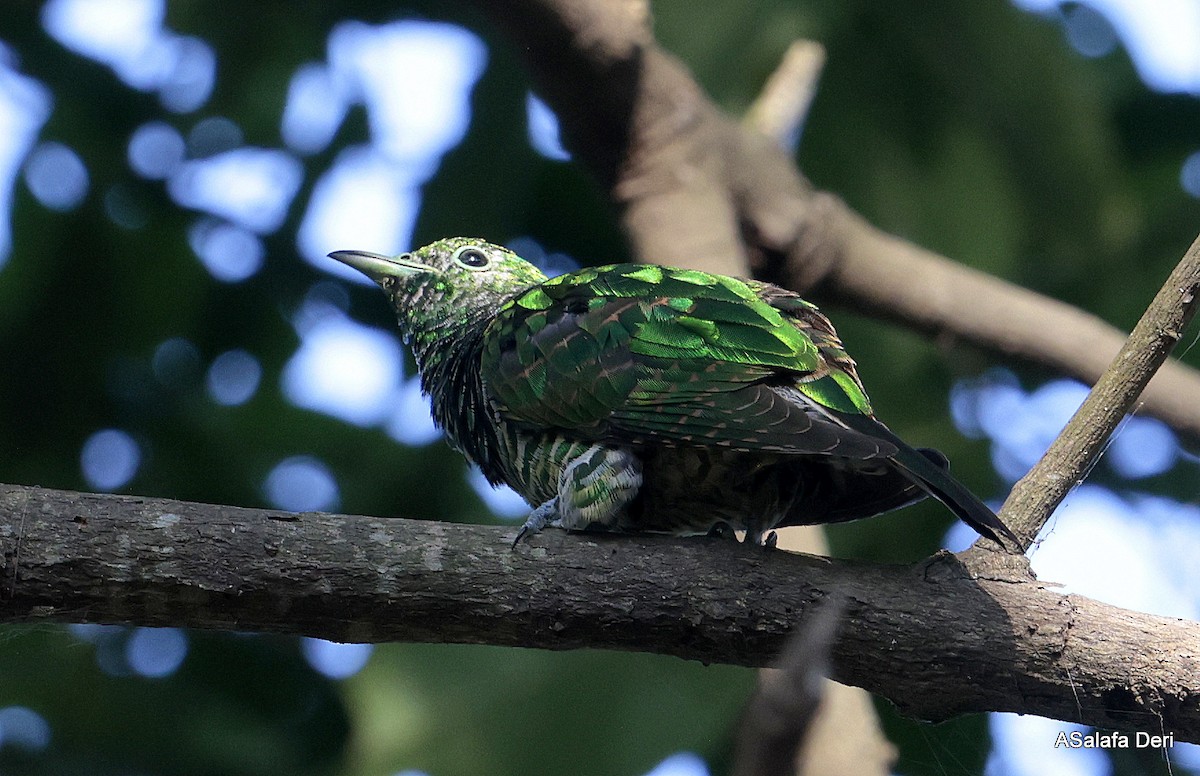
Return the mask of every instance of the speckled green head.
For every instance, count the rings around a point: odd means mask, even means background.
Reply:
[[[541,271],[509,250],[480,239],[458,237],[439,240],[412,252],[393,257],[359,251],[336,251],[329,256],[362,272],[378,284],[390,298],[405,334],[419,338],[435,332],[479,322],[495,314],[504,302],[520,291],[548,279]]]

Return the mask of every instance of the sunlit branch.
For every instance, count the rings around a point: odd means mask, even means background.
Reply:
[[[1196,312],[1198,291],[1200,287],[1200,238],[1196,239],[1159,291],[1110,366],[1039,462],[1016,484],[1002,507],[1001,516],[1021,539],[1026,550],[1038,532],[1071,489],[1081,482],[1098,458],[1111,434],[1137,401],[1147,383],[1166,359]]]
[[[513,529],[217,506],[168,500],[0,485],[0,622],[96,622],[303,634],[337,641],[475,643],[555,649],[596,648],[652,652],[711,663],[762,666],[772,663],[794,625],[806,618],[815,603],[834,593],[846,600],[845,616],[832,647],[833,678],[879,693],[909,715],[936,720],[979,710],[1033,713],[1113,729],[1175,732],[1178,741],[1200,742],[1200,629],[1194,623],[1133,612],[1075,596],[1063,596],[1032,579],[1022,556],[991,554],[976,565],[944,553],[909,567],[848,563],[717,540],[546,532],[512,550]]]

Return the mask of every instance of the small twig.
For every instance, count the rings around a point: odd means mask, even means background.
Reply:
[[[745,114],[743,123],[769,137],[786,151],[793,152],[798,144],[800,133],[817,90],[819,79],[825,63],[825,48],[818,42],[807,40],[796,40],[786,51],[779,65],[766,82],[762,91]]]
[[[1200,288],[1200,238],[1196,239],[1156,296],[1113,361],[1041,460],[1016,484],[1003,505],[1000,516],[1020,538],[1024,549],[1028,549],[1039,531],[1065,497],[1086,475],[1101,453],[1108,438],[1134,404],[1155,372],[1164,362],[1196,311],[1197,293]]]
[[[794,772],[797,755],[820,705],[825,678],[829,673],[830,649],[845,607],[844,601],[836,595],[831,601],[822,602],[788,639],[774,668],[760,672],[758,688],[748,703],[739,726],[732,772],[735,776],[773,776]]]

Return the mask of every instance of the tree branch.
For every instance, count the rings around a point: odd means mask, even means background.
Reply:
[[[1117,356],[1039,462],[1013,487],[1001,510],[1001,518],[1020,537],[1023,549],[1028,549],[1039,531],[1071,489],[1081,482],[1099,457],[1108,439],[1134,405],[1146,384],[1165,360],[1196,312],[1197,293],[1200,288],[1200,241],[1198,237],[1157,294]]]
[[[786,642],[773,670],[760,671],[757,689],[744,710],[735,744],[733,776],[776,776],[795,773],[801,745],[806,743],[807,734],[820,710],[823,692],[828,685],[825,676],[828,671],[829,652],[841,615],[841,601],[834,596],[832,603],[817,604],[807,618],[797,625]]]
[[[847,604],[832,650],[834,678],[882,694],[910,715],[936,720],[976,710],[1033,713],[1114,729],[1176,732],[1179,741],[1200,742],[1200,629],[1193,623],[1127,611],[1077,596],[1062,596],[1030,578],[1023,557],[989,553],[991,567],[944,553],[909,567],[848,563],[713,540],[546,532],[510,550],[512,530],[431,522],[280,512],[155,499],[0,486],[0,621],[119,623],[297,633],[344,641],[463,642],[559,649],[584,647],[656,652],[707,662],[760,666],[771,664],[793,624],[804,619],[815,603],[836,592]]]
[[[855,309],[942,338],[950,337],[1007,357],[1039,364],[1093,384],[1123,345],[1125,334],[1093,315],[961,265],[875,228],[833,195],[814,190],[775,143],[725,116],[707,99],[683,65],[656,45],[649,31],[643,3],[610,3],[593,0],[476,0],[479,6],[517,44],[541,93],[559,116],[565,142],[611,191],[636,254],[649,260],[740,274],[750,271],[803,292],[818,286],[821,295]],[[1176,362],[1166,363],[1145,389],[1143,411],[1194,437],[1200,437],[1200,373]]]
[[[800,133],[817,90],[818,81],[825,62],[825,49],[820,43],[808,40],[797,40],[791,44],[780,62],[743,118],[743,125],[760,133],[771,139],[785,152],[794,152],[798,144]]]

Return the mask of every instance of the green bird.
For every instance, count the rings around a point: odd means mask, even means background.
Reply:
[[[338,251],[329,255],[371,277],[390,298],[406,341],[410,343],[435,420],[454,447],[479,466],[490,483],[511,485],[533,508],[516,541],[547,526],[685,535],[744,529],[747,543],[773,543],[772,528],[844,521],[876,515],[933,495],[980,533],[998,542],[1017,539],[989,508],[949,474],[942,454],[910,447],[876,419],[855,367],[828,318],[794,292],[763,282],[648,264],[619,264],[583,269],[548,279],[539,269],[505,248],[475,239],[450,237],[393,258],[360,251]]]

